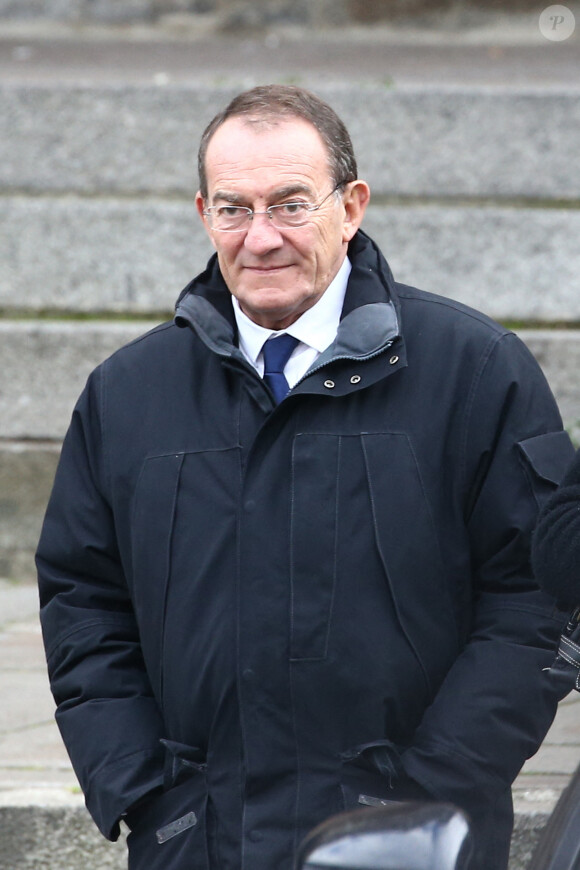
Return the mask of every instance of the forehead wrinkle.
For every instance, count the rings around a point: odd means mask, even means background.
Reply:
[[[211,199],[214,201],[221,199],[235,204],[241,203],[244,201],[245,197],[239,193],[231,191],[225,190],[217,190],[212,194]]]
[[[289,196],[304,194],[311,196],[315,193],[310,185],[303,182],[289,182],[289,183],[273,190],[268,195],[263,197],[264,199],[272,201],[283,199]],[[218,189],[212,193],[212,201],[223,200],[230,203],[237,204],[241,204],[248,201],[246,197],[241,193],[225,189]],[[258,198],[262,198],[261,194]]]
[[[208,178],[208,194],[213,197],[218,193],[231,193],[235,195],[255,195],[263,200],[268,197],[304,192],[316,195],[320,188],[333,179],[323,147],[316,141],[311,153],[309,148],[297,143],[277,142],[264,141],[259,137],[251,136],[250,140],[238,142],[241,149],[235,155],[230,152],[229,141],[222,142],[221,138],[211,141],[206,158],[206,171]]]
[[[303,182],[291,182],[277,189],[273,193],[273,198],[282,198],[302,193],[304,194],[313,195],[314,192],[311,186]]]

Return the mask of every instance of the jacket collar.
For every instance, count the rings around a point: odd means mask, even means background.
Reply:
[[[335,340],[318,359],[315,365],[315,370],[337,360],[366,360],[379,354],[391,345],[400,335],[400,310],[391,270],[375,243],[364,232],[359,231],[350,243],[348,254],[352,264],[340,325]],[[194,279],[181,293],[176,303],[175,322],[180,327],[189,326],[211,350],[222,356],[244,360],[237,346],[236,325],[229,291],[221,274],[215,253],[208,263],[206,270]]]

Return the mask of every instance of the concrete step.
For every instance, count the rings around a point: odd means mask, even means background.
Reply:
[[[171,310],[181,288],[202,268],[212,249],[192,201],[147,196],[143,198],[60,196],[0,196],[0,221],[5,229],[0,236],[0,308],[8,317],[11,311],[110,312],[142,313]],[[563,322],[580,322],[580,210],[434,202],[428,204],[396,202],[376,196],[362,225],[380,245],[399,280],[448,295],[481,309],[500,320]]]
[[[61,84],[124,84],[157,85],[243,84],[250,73],[261,82],[286,81],[316,87],[323,83],[340,83],[363,86],[372,82],[385,88],[411,85],[522,88],[578,89],[578,31],[556,46],[539,31],[539,15],[508,17],[497,14],[473,27],[446,26],[441,21],[433,27],[386,26],[335,28],[277,27],[261,33],[226,35],[216,33],[212,17],[196,16],[195,23],[182,17],[168,18],[154,27],[97,27],[31,24],[2,21],[0,29],[0,78],[7,83],[35,85]],[[580,4],[570,4],[580,16]]]
[[[0,440],[0,576],[19,582],[35,575],[34,556],[46,507],[60,452],[60,442],[35,442],[26,440],[14,442]]]
[[[33,573],[32,560],[57,461],[60,442],[68,425],[73,406],[91,369],[116,349],[146,331],[148,325],[143,322],[57,322],[0,320],[0,370],[2,374],[0,393],[0,570],[0,576],[20,579]],[[540,363],[557,398],[566,427],[580,444],[580,330],[521,330],[520,334]]]
[[[124,832],[117,843],[109,843],[98,832],[80,799],[71,802],[67,797],[62,801],[51,792],[44,794],[43,790],[27,789],[13,800],[0,797],[0,870],[57,870],[124,870],[128,867]],[[509,870],[526,870],[549,816],[549,812],[534,810],[516,812]]]
[[[580,133],[580,102],[577,89],[529,89],[410,86],[393,87],[374,82],[320,83],[315,90],[335,107],[351,131],[362,174],[377,195],[413,197],[470,197],[500,200],[563,200],[577,206],[580,187],[580,165],[575,156]],[[203,128],[217,110],[242,87],[260,81],[249,69],[242,80],[231,78],[229,84],[214,86],[201,79],[194,85],[172,85],[163,77],[157,85],[94,84],[2,85],[0,89],[0,114],[5,122],[0,148],[0,188],[6,193],[62,193],[184,196],[190,199],[196,187],[195,152]]]

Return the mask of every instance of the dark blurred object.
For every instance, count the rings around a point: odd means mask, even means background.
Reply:
[[[472,847],[468,821],[462,813],[450,804],[396,803],[376,810],[358,810],[334,816],[311,832],[300,847],[294,870],[469,870]],[[580,766],[561,796],[541,836],[527,870],[580,870]]]
[[[568,786],[562,794],[542,834],[540,841],[527,870],[580,870],[580,766],[572,778]]]
[[[348,0],[348,11],[350,19],[363,23],[377,22],[382,20],[386,21],[390,19],[411,19],[416,16],[446,13],[452,13],[459,17],[461,13],[508,12],[527,12],[539,10],[538,3],[532,0],[477,0],[425,0]]]

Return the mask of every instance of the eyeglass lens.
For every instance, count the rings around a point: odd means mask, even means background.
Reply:
[[[305,226],[309,221],[311,213],[317,211],[341,185],[337,185],[318,205],[300,202],[289,202],[271,206],[263,212],[254,212],[249,208],[235,205],[213,206],[207,209],[205,213],[209,218],[212,228],[221,231],[236,231],[247,230],[252,220],[255,215],[267,215],[274,226],[281,229]]]

